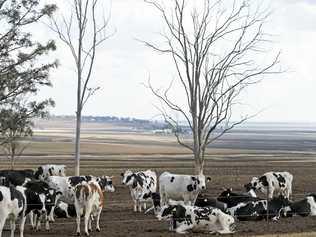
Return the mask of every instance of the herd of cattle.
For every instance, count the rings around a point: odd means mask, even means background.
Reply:
[[[129,187],[131,196],[134,203],[134,212],[140,211],[144,208],[146,214],[152,210],[159,220],[169,220],[169,229],[178,233],[185,233],[189,230],[196,229],[202,229],[212,233],[234,233],[236,221],[246,221],[268,219],[277,220],[281,217],[290,217],[295,215],[306,216],[316,216],[316,194],[309,194],[304,199],[297,201],[291,201],[293,176],[287,172],[268,172],[259,177],[253,177],[249,184],[244,185],[246,193],[236,193],[229,189],[225,189],[216,199],[201,193],[206,189],[206,185],[211,179],[202,175],[182,175],[165,172],[160,175],[158,179],[156,173],[150,170],[135,172],[128,170],[121,174],[122,184]],[[64,165],[45,165],[38,168],[35,172],[31,170],[0,170],[0,237],[7,219],[9,220],[11,231],[11,237],[14,236],[16,219],[20,218],[20,236],[23,237],[24,228],[26,217],[29,217],[31,226],[36,230],[40,230],[41,222],[45,221],[45,229],[50,229],[49,222],[54,222],[54,218],[67,218],[76,217],[77,228],[76,233],[80,236],[80,218],[84,218],[84,231],[87,236],[92,230],[92,221],[96,221],[96,232],[101,230],[99,225],[101,212],[104,204],[104,192],[115,192],[111,177],[107,176],[98,177],[94,176],[66,176]],[[265,199],[257,197],[256,190],[267,194]],[[145,209],[148,202],[152,203],[151,208]],[[159,185],[159,192],[156,191]]]

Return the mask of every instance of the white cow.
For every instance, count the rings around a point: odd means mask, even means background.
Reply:
[[[215,233],[226,234],[233,233],[235,228],[235,221],[233,217],[221,211],[220,209],[211,207],[200,207],[184,205],[183,202],[172,202],[171,200],[171,205],[167,205],[162,207],[157,217],[160,220],[170,220],[170,226],[169,230],[171,230],[181,234],[185,234],[189,230],[196,230],[200,231],[203,230],[207,231],[211,233]]]
[[[96,217],[96,230],[100,233],[100,229],[99,222],[101,213],[104,203],[104,196],[101,188],[98,182],[94,181],[84,182],[80,184],[75,187],[75,207],[77,215],[77,235],[80,235],[80,221],[81,213],[84,213],[84,217],[85,235],[89,236],[89,232],[92,232],[91,221],[92,221],[91,216]],[[106,188],[105,191],[113,192],[115,190],[111,188]]]
[[[282,195],[288,199],[289,199],[291,194],[292,194],[292,189],[293,175],[288,172],[268,172],[259,177],[253,177],[250,183],[246,184],[245,187],[246,188],[248,192],[250,189],[259,190],[264,193],[267,194],[269,199],[272,199],[274,195],[277,196]]]
[[[169,200],[184,201],[184,205],[193,205],[195,202],[198,195],[200,191],[206,189],[206,181],[209,182],[210,178],[209,177],[205,178],[204,174],[196,175],[184,175],[174,174],[167,172],[165,172],[160,175],[159,180],[159,188],[161,200],[161,206],[169,204]]]
[[[34,174],[35,178],[43,181],[47,179],[48,177],[53,176],[66,176],[65,170],[66,166],[64,165],[46,164],[48,165],[43,165],[39,167],[38,168]]]
[[[133,172],[129,170],[128,170],[121,174],[122,178],[122,184],[123,184],[129,187],[131,196],[134,203],[134,211],[137,212],[137,211],[141,212],[142,210],[142,203],[145,210],[146,208],[146,200],[151,197],[151,193],[155,193],[157,188],[157,177],[155,172],[150,170],[135,172]]]

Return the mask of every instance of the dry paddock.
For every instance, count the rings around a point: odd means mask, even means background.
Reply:
[[[154,170],[159,174],[166,170],[178,173],[192,173],[192,162],[189,155],[169,155],[156,156],[144,155],[134,155],[130,156],[116,155],[101,157],[96,156],[92,158],[89,155],[83,156],[81,174],[104,175],[113,175],[116,189],[115,193],[106,193],[105,206],[100,222],[101,229],[100,233],[94,231],[91,235],[94,236],[124,237],[128,236],[133,237],[164,237],[179,236],[168,231],[168,223],[160,222],[151,214],[135,213],[132,210],[132,205],[129,194],[128,189],[122,186],[120,182],[120,173],[129,167],[133,170],[150,168]],[[207,193],[213,196],[217,196],[221,191],[222,187],[233,187],[234,190],[241,191],[243,185],[253,176],[272,170],[286,170],[294,174],[294,199],[300,199],[304,194],[316,192],[316,178],[315,174],[316,170],[316,165],[313,155],[286,154],[286,155],[280,153],[272,155],[267,153],[261,156],[256,155],[238,156],[232,156],[228,155],[218,156],[210,156],[207,161],[205,174],[210,176],[213,180],[208,184]],[[295,218],[282,219],[277,222],[267,221],[253,222],[243,222],[237,223],[237,231],[233,236],[253,236],[262,235],[275,237],[285,233],[290,237],[299,236],[316,236],[316,217],[293,217]],[[44,230],[37,232],[33,232],[27,224],[24,236],[73,236],[75,233],[75,219],[58,219],[56,222],[51,224],[51,230],[48,232]],[[68,172],[71,176],[73,170],[72,166],[72,161],[68,156],[60,156],[51,157],[24,157],[19,160],[18,165],[19,168],[34,168],[41,164],[50,163],[65,164],[69,167]],[[210,234],[200,233],[191,233],[185,236],[207,236]],[[310,233],[306,235],[290,234],[291,233],[301,233],[307,232]],[[5,167],[8,164],[2,159],[1,166]],[[9,236],[9,232],[5,231],[3,236]]]

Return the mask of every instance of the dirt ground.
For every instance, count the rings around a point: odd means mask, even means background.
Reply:
[[[121,185],[120,173],[127,169],[138,170],[153,169],[158,175],[164,171],[187,174],[193,174],[192,154],[176,145],[174,137],[145,134],[109,132],[98,127],[90,128],[83,132],[81,170],[82,175],[105,175],[114,176],[115,193],[105,193],[105,207],[101,217],[101,232],[92,232],[91,236],[114,237],[167,237],[180,236],[168,231],[168,223],[158,221],[152,214],[134,213],[132,209],[132,203],[128,189]],[[208,154],[204,173],[212,178],[207,187],[207,193],[216,198],[224,187],[231,187],[236,191],[243,191],[243,185],[249,181],[251,177],[260,175],[268,171],[289,171],[294,175],[293,192],[293,199],[298,200],[308,193],[316,192],[316,133],[297,131],[288,132],[266,131],[238,131],[227,136],[210,147]],[[73,132],[62,127],[58,130],[45,130],[37,132],[24,156],[17,160],[17,168],[35,168],[42,164],[54,163],[67,165],[67,175],[73,175]],[[294,217],[274,222],[270,221],[250,222],[237,222],[237,232],[232,236],[251,236],[267,234],[295,233],[316,231],[316,217]],[[43,230],[36,232],[32,231],[29,225],[26,226],[25,236],[49,236],[54,237],[75,235],[75,219],[59,219],[52,223],[50,232]],[[6,169],[10,166],[6,157],[0,155],[0,169]],[[192,233],[185,236],[207,236],[210,234],[200,233]],[[3,236],[9,236],[9,231],[4,231]]]
[[[101,221],[101,233],[94,232],[90,235],[95,236],[123,237],[127,236],[134,237],[161,237],[176,236],[176,234],[168,232],[168,223],[164,222],[159,222],[152,214],[134,213],[128,190],[120,184],[120,173],[129,167],[136,171],[135,167],[142,169],[150,168],[160,173],[166,170],[179,173],[192,173],[192,165],[191,160],[186,157],[169,157],[151,158],[139,156],[130,158],[120,159],[111,158],[105,161],[91,158],[82,160],[82,174],[107,175],[114,175],[114,183],[117,190],[113,193],[106,193],[105,208],[102,214]],[[260,174],[270,170],[286,170],[294,174],[294,199],[300,199],[305,194],[315,191],[316,175],[316,163],[312,162],[295,161],[292,157],[266,158],[237,158],[231,159],[215,159],[209,158],[207,162],[205,174],[210,176],[213,180],[208,184],[207,193],[215,197],[220,193],[223,186],[228,187],[232,187],[237,191],[242,191],[242,185],[248,181],[252,176]],[[237,232],[232,236],[250,236],[261,234],[295,233],[316,231],[316,217],[293,217],[295,218],[282,219],[277,222],[267,221],[253,222],[241,222],[237,223]],[[28,224],[24,236],[71,236],[75,234],[75,219],[60,219],[51,225],[51,230],[48,232],[44,230],[37,232],[33,232]],[[23,159],[24,167],[35,167],[39,160],[33,158]],[[209,234],[201,233],[192,233],[185,236],[206,236]],[[48,158],[41,158],[40,162],[52,163]],[[63,163],[64,159],[57,160],[54,163]],[[5,232],[3,236],[8,236],[9,232]]]

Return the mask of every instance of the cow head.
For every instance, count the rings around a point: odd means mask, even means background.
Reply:
[[[161,207],[159,211],[158,211],[156,216],[158,219],[159,220],[166,220],[171,218],[176,210],[177,206],[175,205],[166,205],[162,207]]]
[[[59,176],[61,176],[65,177],[66,175],[65,170],[66,166],[64,165],[60,165],[60,167],[58,171]]]
[[[268,185],[266,180],[265,179],[265,183],[262,177],[261,178],[255,177],[253,177],[250,183],[244,185],[245,188],[248,193],[251,190],[255,190],[253,191],[259,190],[263,192],[264,192],[265,188],[265,186],[267,186]],[[265,177],[264,175],[263,177]]]
[[[48,189],[46,193],[45,191],[45,204],[47,213],[49,214],[54,206],[56,206],[58,200],[62,194],[58,190],[58,192],[54,189]]]
[[[219,223],[223,230],[221,231],[225,231],[222,233],[232,233],[234,232],[236,227],[234,218],[232,216],[225,213],[219,209],[215,208],[213,208],[209,216],[210,221],[213,223]],[[227,228],[228,226],[228,230]]]
[[[232,193],[232,188],[223,188],[223,189],[222,193],[218,196],[217,200],[222,202],[227,203],[227,202],[230,198]]]
[[[42,167],[40,166],[34,174],[35,179],[42,180],[44,180],[44,172]]]
[[[125,173],[121,173],[122,179],[122,184],[128,186],[132,186],[135,182],[135,174],[130,170],[126,170]]]
[[[101,176],[103,177],[98,177],[96,181],[97,181],[100,186],[102,190],[102,191],[113,192],[115,191],[115,189],[113,185],[112,178],[113,177],[105,176]]]
[[[192,191],[205,190],[206,188],[206,182],[209,182],[211,180],[208,176],[207,178],[202,174],[195,176],[191,176],[192,183],[187,186],[187,190],[191,192]]]
[[[11,183],[10,182],[8,178],[6,177],[0,177],[0,184],[1,186],[5,186],[9,187]]]

